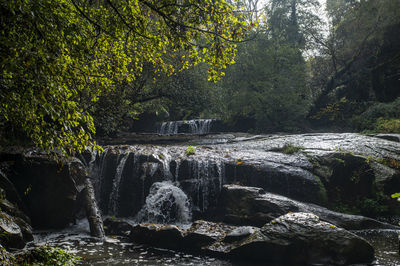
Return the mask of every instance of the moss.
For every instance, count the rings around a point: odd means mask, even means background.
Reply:
[[[0,259],[1,265],[14,265],[15,263],[15,259],[12,254],[10,254],[0,243]]]
[[[42,246],[36,248],[16,257],[16,261],[18,265],[29,265],[33,264],[38,265],[75,265],[80,264],[81,258],[75,256],[69,252],[65,250],[60,248],[56,248],[48,246]]]
[[[377,217],[388,214],[389,208],[387,202],[389,197],[381,192],[379,192],[369,197],[365,197],[355,201],[352,203],[347,203],[341,201],[337,201],[330,207],[335,211],[343,213],[366,216],[371,217]]]
[[[334,160],[340,164],[341,164],[345,165],[345,161],[343,159],[337,158],[333,158]]]
[[[368,156],[366,160],[366,163],[370,164],[373,160],[374,161],[376,162],[392,168],[399,169],[400,169],[400,160],[394,159],[396,158],[381,157],[377,158],[379,157]]]
[[[272,149],[272,151],[281,152],[285,154],[293,154],[298,152],[304,149],[304,147],[299,146],[295,146],[291,144],[286,144],[281,148]]]
[[[359,205],[360,213],[363,215],[372,217],[376,217],[385,214],[388,210],[388,206],[382,204],[378,197],[378,199],[366,198],[365,198],[360,201]]]
[[[360,210],[358,207],[354,206],[352,206],[348,204],[341,202],[336,202],[332,205],[331,209],[337,212],[349,214],[357,215],[361,214]]]
[[[319,186],[319,195],[322,201],[323,206],[324,205],[327,205],[329,201],[328,202],[328,197],[326,189],[323,183],[319,177],[314,175],[315,179],[316,179]]]

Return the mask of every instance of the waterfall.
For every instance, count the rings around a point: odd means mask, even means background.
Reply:
[[[187,224],[191,222],[191,216],[190,203],[187,196],[180,188],[176,186],[170,181],[165,181],[161,182],[156,182],[151,186],[149,195],[147,196],[145,204],[136,217],[137,222],[163,223],[170,224],[168,223]]]
[[[170,165],[172,158],[168,151],[169,150],[164,149],[160,150],[156,149],[158,150],[154,150],[158,153],[158,156],[154,154],[153,153],[153,157],[157,158],[162,164],[163,167],[164,177],[167,180],[171,180],[173,179],[173,175],[171,173],[170,169]]]
[[[192,208],[196,215],[210,211],[215,207],[225,178],[224,160],[211,156],[210,158],[186,157],[181,147],[168,148],[163,146],[141,145],[136,146],[114,147],[110,146],[92,162],[91,176],[98,187],[95,192],[102,212],[108,215],[113,215],[121,217],[136,217],[141,210],[141,215],[157,220],[178,220],[182,222],[187,219],[188,215],[177,215],[174,209],[184,210],[184,203],[189,197]],[[172,206],[172,215],[164,215],[165,210],[158,214],[143,206],[155,206],[160,204],[164,209],[168,209],[168,204]],[[175,203],[179,199],[180,204]]]
[[[189,174],[189,178],[181,182],[191,184],[187,189],[190,195],[193,200],[193,208],[201,212],[204,212],[208,210],[210,206],[215,206],[218,196],[221,191],[224,180],[225,171],[223,161],[199,160],[191,160],[188,162]]]
[[[158,132],[159,134],[164,135],[175,135],[180,133],[201,134],[206,134],[210,132],[212,122],[216,120],[213,119],[196,119],[192,120],[176,121],[163,122]]]
[[[116,170],[115,178],[113,184],[109,202],[109,213],[112,214],[117,214],[118,206],[118,200],[119,190],[122,174],[124,167],[129,155],[129,153],[125,153],[127,154],[124,154],[119,163]]]

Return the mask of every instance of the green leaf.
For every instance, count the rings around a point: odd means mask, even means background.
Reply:
[[[392,194],[391,197],[394,198],[400,198],[400,193],[394,193],[396,194]]]

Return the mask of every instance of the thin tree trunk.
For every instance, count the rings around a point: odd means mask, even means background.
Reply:
[[[105,236],[102,219],[101,215],[96,202],[93,185],[92,184],[90,178],[86,178],[85,181],[84,197],[85,201],[84,203],[86,212],[87,220],[88,218],[90,228],[90,232],[92,236],[97,237],[103,239]]]

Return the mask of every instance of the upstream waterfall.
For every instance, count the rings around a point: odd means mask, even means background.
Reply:
[[[175,121],[163,122],[160,127],[158,131],[159,134],[164,135],[173,135],[181,133],[200,134],[205,134],[210,133],[212,122],[216,120],[213,119],[197,119],[193,120],[189,120]]]

